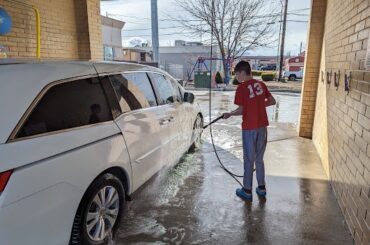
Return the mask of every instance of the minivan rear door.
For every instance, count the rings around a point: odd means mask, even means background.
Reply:
[[[175,90],[170,80],[166,78],[163,74],[151,72],[150,77],[155,89],[158,96],[159,102],[163,108],[167,111],[167,116],[170,120],[169,119],[170,129],[170,133],[169,144],[167,150],[167,160],[169,164],[173,164],[177,163],[185,151],[181,146],[181,137],[184,133],[183,131],[184,129],[179,126],[182,125],[181,118],[187,116],[181,114],[182,112],[181,99],[179,95]]]
[[[170,133],[170,119],[167,114],[167,110],[157,104],[157,100],[152,86],[146,73],[144,72],[128,72],[126,73],[109,75],[110,80],[116,93],[122,112],[122,114],[115,119],[116,123],[122,132],[128,148],[132,165],[133,179],[133,189],[136,189],[144,183],[157,172],[167,163],[166,159]]]
[[[178,134],[178,144],[177,148],[184,152],[185,152],[189,149],[191,141],[192,141],[193,129],[196,114],[194,108],[191,104],[184,101],[183,97],[182,92],[177,81],[169,76],[165,76],[166,78],[171,84],[174,90],[175,96],[175,102],[173,108],[176,112],[177,116],[174,125],[175,130]]]

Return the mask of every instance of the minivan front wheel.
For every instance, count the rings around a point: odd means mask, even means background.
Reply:
[[[124,188],[120,180],[112,174],[106,173],[96,179],[88,189],[81,203],[75,218],[73,228],[70,244],[98,245],[102,244],[106,244],[109,239],[112,239],[121,219],[123,212],[125,200]]]
[[[197,115],[197,117],[194,123],[192,137],[193,144],[190,146],[189,150],[190,152],[194,152],[195,150],[200,148],[201,144],[201,135],[203,131],[203,120],[201,116],[199,115]]]

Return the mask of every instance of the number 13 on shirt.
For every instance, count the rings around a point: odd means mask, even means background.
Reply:
[[[248,85],[249,93],[249,98],[254,98],[257,94],[257,96],[262,95],[264,91],[263,90],[263,89],[259,83],[254,83],[252,88],[252,84]],[[254,86],[255,90],[253,88]]]

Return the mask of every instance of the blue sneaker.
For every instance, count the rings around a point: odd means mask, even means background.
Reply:
[[[257,195],[261,197],[265,197],[266,195],[266,190],[265,189],[261,189],[258,187],[256,187],[256,191]]]
[[[237,190],[236,188],[236,195],[245,201],[252,201],[252,194],[249,194],[245,192],[242,188],[238,188]]]

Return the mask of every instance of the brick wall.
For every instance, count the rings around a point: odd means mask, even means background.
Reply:
[[[370,244],[370,71],[364,70],[364,61],[368,44],[368,39],[370,28],[370,2],[366,0],[313,0],[308,47],[308,53],[313,52],[315,57],[315,62],[306,61],[306,73],[304,77],[304,82],[302,104],[299,132],[301,136],[311,137],[321,157],[325,169],[332,183],[333,188],[353,238],[357,244]],[[330,86],[326,74],[327,72],[340,73],[338,89],[334,85],[334,76],[332,74]],[[345,74],[351,74],[350,87],[350,93],[344,92],[344,80]],[[316,7],[327,1],[325,16],[316,18],[316,14],[321,11],[323,7]],[[314,22],[325,23],[323,27],[312,28]],[[311,103],[311,93],[306,93],[316,89],[313,95],[314,103]],[[317,42],[321,42],[321,49],[317,47]]]
[[[87,60],[92,59],[102,59],[102,48],[100,18],[99,0],[65,0],[61,1],[55,0],[30,0],[22,2],[33,5],[39,9],[41,20],[41,58],[64,59],[83,59]],[[9,48],[8,56],[12,58],[27,58],[36,57],[36,38],[35,15],[33,10],[24,6],[8,1],[0,0],[0,6],[6,9],[11,16],[13,23],[13,27],[11,32],[4,36],[0,36],[0,44]]]
[[[100,5],[100,0],[87,0],[88,12],[88,19],[89,27],[90,41],[91,59],[96,60],[102,59],[103,55],[103,40],[101,26]]]

